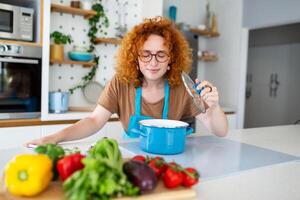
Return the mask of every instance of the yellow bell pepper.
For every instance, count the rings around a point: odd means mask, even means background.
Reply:
[[[11,161],[7,165],[4,172],[5,174],[5,183],[7,188],[11,194],[19,196],[32,196],[36,195],[45,189],[49,184],[51,180],[53,175],[52,170],[52,161],[48,156],[40,154],[36,155],[32,154],[21,154],[23,155],[18,155]]]

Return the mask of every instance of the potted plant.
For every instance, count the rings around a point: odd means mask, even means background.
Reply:
[[[63,61],[64,59],[64,45],[68,43],[71,44],[71,37],[70,35],[66,35],[58,31],[53,31],[55,32],[51,33],[50,38],[53,39],[54,44],[51,44],[50,47],[50,60],[55,61]]]

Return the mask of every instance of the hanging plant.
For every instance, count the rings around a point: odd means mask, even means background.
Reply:
[[[94,4],[93,3],[92,10],[93,10],[97,12],[97,14],[90,18],[89,19],[89,24],[90,28],[89,29],[88,36],[90,39],[90,46],[88,52],[93,52],[94,54],[94,62],[96,63],[86,75],[82,77],[82,82],[79,84],[69,89],[69,93],[73,94],[76,89],[84,88],[86,85],[90,83],[95,76],[98,68],[99,58],[100,57],[95,54],[95,48],[97,35],[98,31],[103,34],[106,35],[108,33],[103,30],[104,27],[105,29],[109,27],[109,21],[100,2],[101,2],[101,0]]]

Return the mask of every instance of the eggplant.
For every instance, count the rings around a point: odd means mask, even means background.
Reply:
[[[158,181],[154,171],[145,163],[141,161],[134,160],[130,160],[130,161],[125,162],[123,166],[123,170],[126,175],[131,183],[139,188],[141,194],[147,193],[153,191],[157,185]]]

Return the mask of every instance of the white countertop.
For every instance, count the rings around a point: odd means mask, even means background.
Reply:
[[[187,140],[187,147],[185,153],[174,157],[175,161],[184,166],[188,165],[192,166],[196,165],[198,170],[203,173],[201,181],[195,188],[197,192],[197,199],[206,200],[215,200],[219,199],[238,200],[266,199],[279,200],[285,199],[292,200],[300,200],[300,158],[300,125],[284,126],[248,129],[236,130],[232,130],[226,138],[219,138],[212,136],[195,136]],[[0,170],[2,170],[6,162],[11,159],[13,155],[30,150],[23,148],[0,150]],[[125,150],[121,148],[122,153],[127,157],[136,153],[129,149]],[[73,145],[86,149],[90,144],[73,143]],[[119,144],[122,146],[129,144],[134,144],[134,140],[130,142]],[[188,146],[198,141],[199,145]],[[264,162],[263,156],[266,156],[266,162]],[[182,157],[188,157],[187,162]],[[221,163],[223,164],[229,162],[222,167]],[[205,157],[209,158],[204,161]]]

